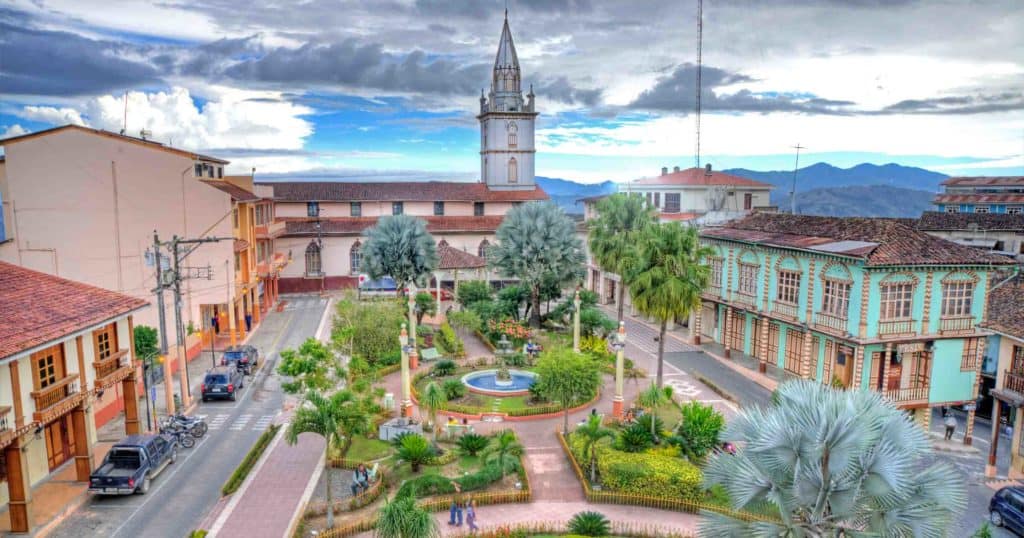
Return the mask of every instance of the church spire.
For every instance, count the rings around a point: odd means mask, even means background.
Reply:
[[[520,67],[510,28],[506,9],[504,22],[496,56],[493,72],[490,96],[491,110],[498,111],[523,111],[523,99],[521,89],[521,76]]]

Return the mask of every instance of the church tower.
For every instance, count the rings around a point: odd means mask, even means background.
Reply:
[[[532,86],[524,101],[521,84],[521,71],[508,22],[507,9],[493,71],[490,92],[486,98],[481,91],[479,120],[481,127],[481,180],[490,188],[496,190],[531,190],[535,189],[534,164],[535,149],[534,142],[534,125],[537,114],[534,110],[534,96]]]

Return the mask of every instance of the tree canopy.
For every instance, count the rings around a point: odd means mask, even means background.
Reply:
[[[618,274],[628,283],[631,274],[636,268],[636,263],[639,259],[638,245],[641,232],[645,228],[658,223],[653,209],[645,205],[641,197],[619,193],[600,199],[596,205],[597,216],[588,222],[588,242],[593,259],[602,269]],[[624,299],[625,287],[618,286],[618,321],[622,321],[624,314]]]
[[[576,235],[575,224],[558,206],[551,202],[532,202],[515,207],[507,213],[496,233],[497,244],[487,250],[488,263],[504,276],[516,278],[529,289],[531,302],[530,325],[536,328],[540,326],[540,308],[542,287],[549,286],[563,287],[579,282],[583,277],[585,259],[582,243]]]
[[[574,353],[571,349],[559,348],[542,353],[536,367],[537,379],[534,386],[536,391],[547,399],[559,402],[564,412],[564,431],[568,433],[568,409],[583,404],[593,397],[601,383],[601,376],[597,362],[587,354]]]
[[[282,375],[289,376],[293,380],[282,383],[282,389],[286,392],[292,394],[304,393],[311,390],[326,390],[332,388],[336,381],[331,377],[338,373],[338,362],[330,348],[314,338],[309,338],[297,349],[288,349],[281,351],[278,370]]]
[[[436,269],[438,262],[435,240],[427,230],[425,221],[408,215],[381,216],[376,225],[366,231],[367,239],[361,248],[362,266],[371,279],[376,279],[386,276],[392,277],[400,291],[410,282],[423,283],[423,278]]]

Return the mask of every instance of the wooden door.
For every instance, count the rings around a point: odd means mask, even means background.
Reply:
[[[842,383],[844,387],[850,387],[853,377],[853,369],[854,357],[851,349],[844,346],[836,346],[835,361],[835,366],[834,371]]]
[[[72,424],[70,415],[66,415],[45,426],[45,435],[48,465],[50,471],[54,470],[73,456],[75,447],[73,423]]]
[[[892,352],[886,365],[888,370],[885,375],[888,380],[886,387],[886,390],[900,390],[902,371],[902,364],[895,361],[896,353]]]

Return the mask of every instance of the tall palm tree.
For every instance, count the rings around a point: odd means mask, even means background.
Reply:
[[[723,438],[738,445],[737,454],[714,454],[705,470],[705,486],[722,485],[735,509],[763,508],[767,503],[782,517],[778,523],[741,521],[721,514],[705,514],[700,529],[701,536],[728,537],[765,536],[847,536],[946,537],[950,523],[966,508],[965,486],[958,472],[946,463],[935,460],[927,433],[901,410],[875,392],[836,390],[808,380],[797,380],[779,386],[777,402],[766,408],[744,408],[739,417],[728,423]]]
[[[586,423],[577,427],[575,433],[582,436],[584,440],[583,450],[589,462],[591,478],[590,479],[591,483],[596,482],[597,455],[597,443],[604,438],[614,437],[614,431],[603,426],[601,421],[601,417],[596,415],[591,415]]]
[[[328,477],[325,482],[327,507],[327,527],[333,527],[334,514],[330,472],[330,467],[326,462],[332,446],[339,446],[353,435],[362,432],[369,422],[360,400],[348,390],[342,390],[327,397],[316,391],[310,391],[302,405],[297,408],[285,433],[285,441],[292,445],[297,444],[299,435],[303,433],[313,433],[321,436],[325,439],[325,473]]]
[[[522,455],[523,451],[523,446],[519,443],[513,431],[508,428],[498,433],[495,440],[483,454],[485,461],[492,462],[496,462],[500,469],[503,478],[507,467],[510,462],[516,462],[518,457]]]
[[[409,282],[419,282],[436,268],[438,263],[435,240],[427,230],[425,221],[408,215],[381,216],[376,225],[366,231],[367,239],[360,249],[363,270],[374,280],[388,275],[394,279],[398,290],[402,290]]]
[[[633,304],[639,311],[658,320],[660,324],[656,383],[660,388],[663,384],[663,367],[665,339],[668,321],[688,316],[691,311],[700,307],[702,290],[707,286],[710,276],[710,269],[703,261],[713,254],[711,249],[701,245],[696,227],[682,226],[678,221],[646,227],[639,236],[639,261],[628,282]]]
[[[437,420],[437,412],[446,408],[448,402],[446,392],[435,382],[430,382],[425,388],[420,398],[419,404],[426,409],[430,418],[431,427],[433,438],[436,442],[438,429]]]
[[[627,282],[638,258],[637,245],[638,236],[645,227],[656,224],[657,219],[652,208],[646,207],[640,197],[619,193],[607,197],[596,203],[597,217],[589,221],[588,243],[592,255],[598,266],[605,270],[620,275],[623,282]],[[626,286],[620,285],[618,289],[618,321],[622,322],[624,315],[624,299]]]
[[[658,436],[656,429],[658,407],[672,400],[673,390],[671,386],[660,387],[652,381],[651,386],[640,393],[638,399],[641,405],[650,409],[651,417],[651,434],[653,439],[657,442]]]
[[[410,496],[404,496],[387,501],[381,509],[375,529],[375,538],[435,538],[440,536],[440,532],[437,522],[431,513],[417,505],[414,498]]]

